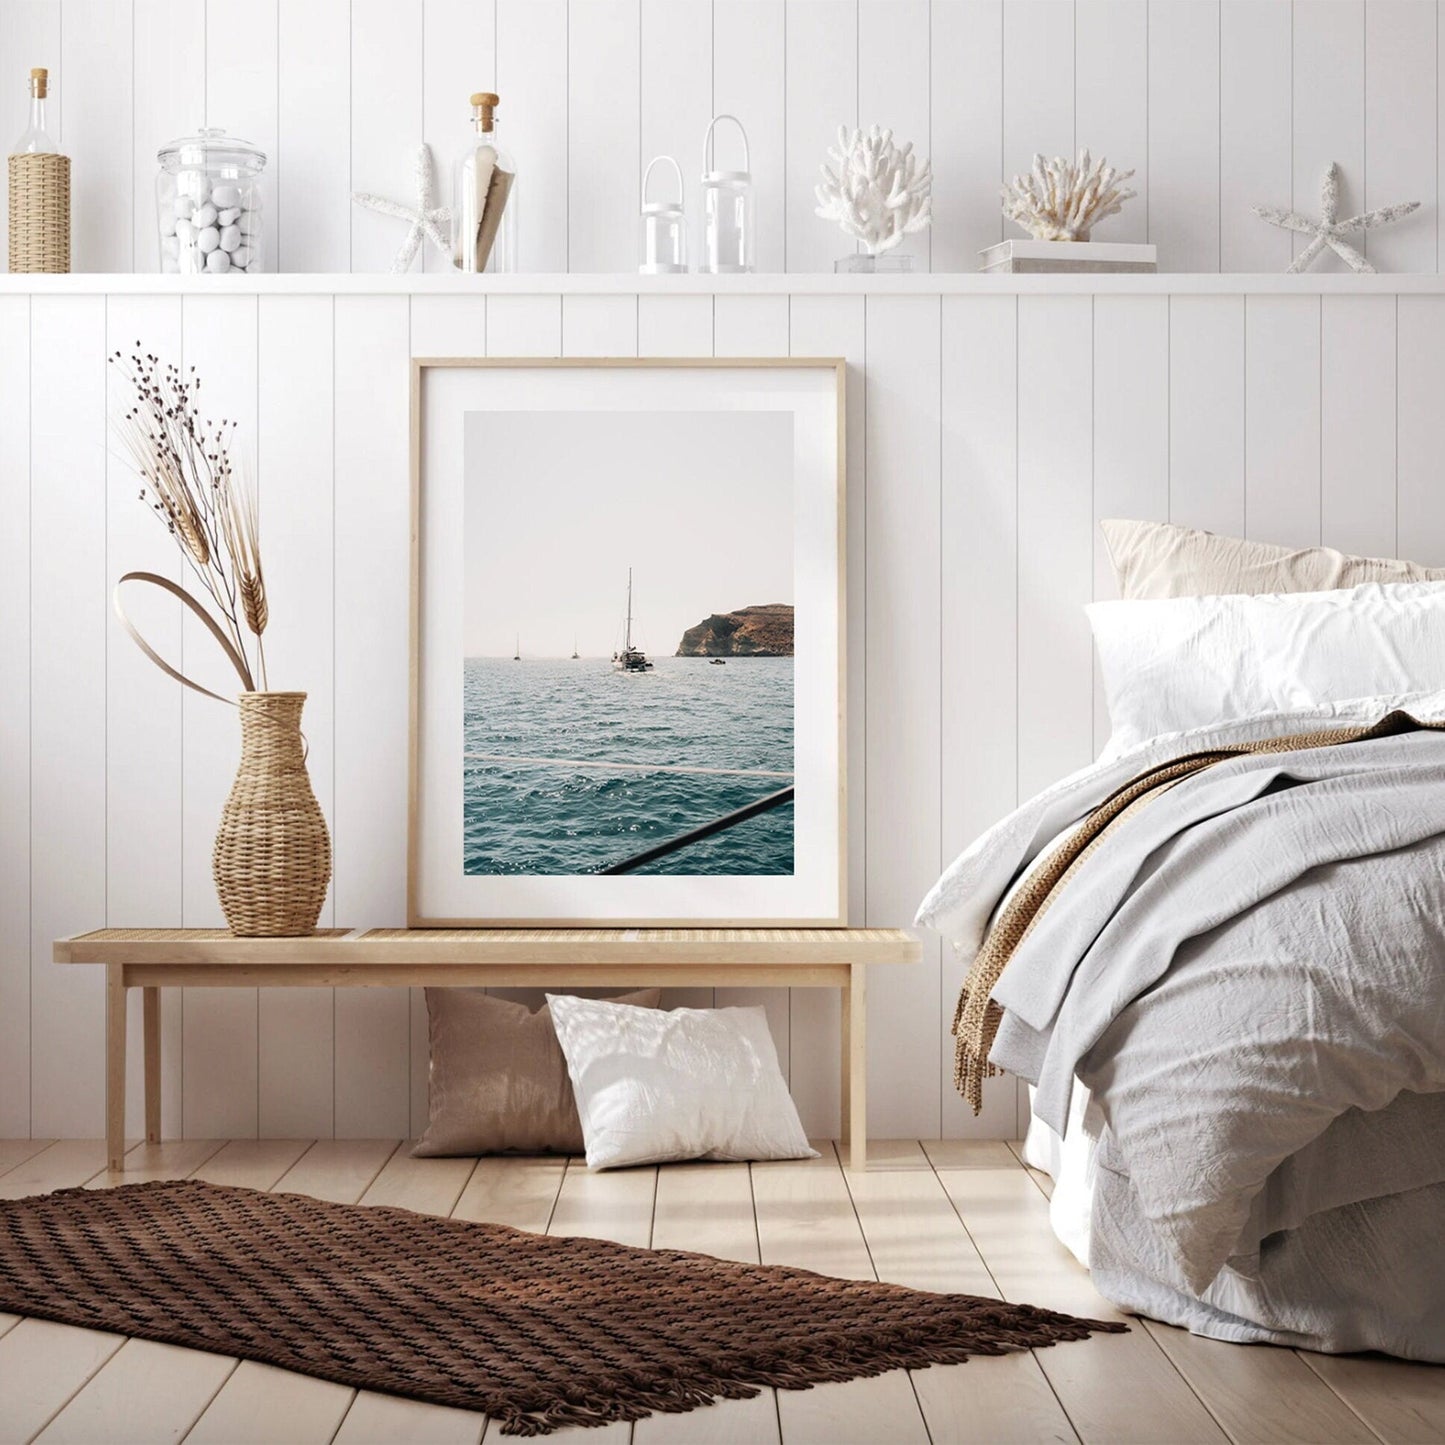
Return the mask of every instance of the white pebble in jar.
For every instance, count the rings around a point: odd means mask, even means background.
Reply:
[[[241,244],[241,234],[238,227],[234,225],[227,225],[220,229],[219,238],[219,248],[224,253],[231,253],[237,251]]]
[[[193,216],[193,223],[199,228],[208,228],[214,226],[217,220],[218,212],[216,207],[209,202],[197,209]]]
[[[197,232],[196,243],[202,253],[210,253],[218,249],[220,241],[220,231],[214,226],[209,226]]]
[[[220,184],[214,188],[211,198],[216,206],[221,209],[238,208],[241,203],[241,191],[239,187],[229,184]]]
[[[233,267],[244,269],[250,266],[253,254],[250,247],[243,245],[231,252],[231,263]]]
[[[175,222],[175,236],[179,245],[188,247],[194,243],[195,235],[195,228],[189,220],[182,219]]]
[[[225,227],[236,223],[242,213],[239,207],[231,207],[218,212],[217,222],[220,226]]]
[[[230,257],[222,250],[216,249],[210,251],[206,258],[206,268],[208,272],[217,273],[228,271],[231,266]]]
[[[178,219],[190,220],[195,208],[195,202],[189,195],[177,195],[174,200],[173,205],[174,216]]]

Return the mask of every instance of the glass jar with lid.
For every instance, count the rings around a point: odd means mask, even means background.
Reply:
[[[257,147],[218,128],[206,128],[195,135],[171,142],[158,152],[159,171],[156,183],[157,215],[161,272],[185,274],[226,274],[234,271],[255,273],[264,269],[264,237],[261,176],[267,158]]]

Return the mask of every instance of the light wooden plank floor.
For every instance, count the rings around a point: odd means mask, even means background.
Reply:
[[[825,1140],[817,1160],[748,1166],[694,1165],[597,1175],[563,1159],[415,1160],[399,1140],[186,1141],[131,1147],[125,1176],[106,1174],[98,1141],[37,1142],[0,1151],[0,1198],[66,1187],[182,1177],[406,1208],[564,1235],[594,1235],[637,1245],[704,1250],[728,1258],[796,1265],[845,1276],[1021,1300],[1102,1317],[1116,1314],[1048,1229],[1048,1178],[1025,1169],[1011,1146],[993,1143],[889,1141],[870,1146],[870,1171],[848,1176]],[[692,1413],[549,1437],[598,1445],[745,1442],[749,1445],[984,1442],[1114,1445],[1121,1441],[1416,1445],[1445,1439],[1445,1370],[1370,1357],[1333,1358],[1202,1340],[1166,1326],[1135,1321],[1132,1332],[1025,1354],[727,1402]],[[481,1415],[362,1392],[249,1362],[0,1314],[0,1445],[41,1439],[47,1445],[186,1441],[196,1445],[418,1442],[423,1445],[498,1445],[503,1436]]]

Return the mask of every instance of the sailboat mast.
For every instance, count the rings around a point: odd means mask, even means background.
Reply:
[[[632,607],[632,569],[629,568],[627,611],[624,650],[630,652],[632,648],[631,637]]]

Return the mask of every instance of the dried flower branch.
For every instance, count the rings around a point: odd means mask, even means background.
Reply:
[[[187,565],[212,602],[210,607],[185,593],[193,605],[214,620],[245,691],[267,687],[262,635],[270,618],[259,544],[258,513],[255,492],[236,478],[230,457],[237,423],[224,419],[214,422],[204,419],[196,402],[201,384],[193,366],[186,374],[141,349],[141,343],[128,359],[118,350],[109,359],[132,388],[135,403],[112,419],[112,427],[127,460],[141,480],[140,496],[173,535]]]

